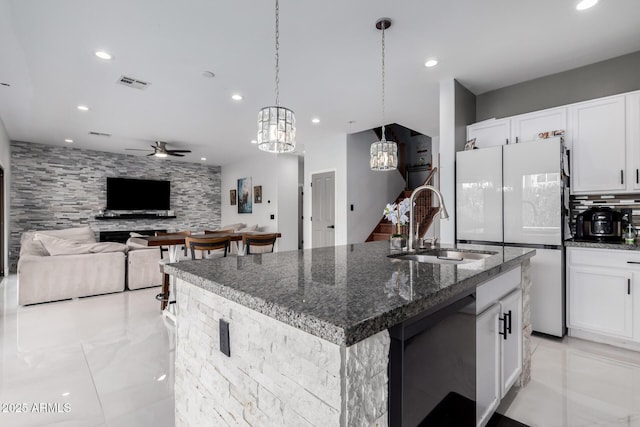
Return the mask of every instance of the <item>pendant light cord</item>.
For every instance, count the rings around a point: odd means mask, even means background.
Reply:
[[[382,26],[382,124],[381,137],[381,141],[386,141],[385,132],[385,29],[386,25],[383,21]]]
[[[280,1],[276,0],[275,9],[275,61],[276,65],[275,82],[276,106],[279,107],[279,2]]]

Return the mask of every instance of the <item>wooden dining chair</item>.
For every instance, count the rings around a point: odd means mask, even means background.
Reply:
[[[185,245],[190,251],[192,260],[196,260],[196,250],[201,251],[202,253],[202,258],[205,258],[204,251],[209,252],[213,250],[222,250],[223,257],[226,257],[229,250],[230,239],[228,236],[224,237],[198,237],[190,236],[185,238]]]
[[[185,231],[165,232],[156,231],[154,236],[175,235],[190,236],[192,231],[186,230]],[[168,248],[164,246],[160,246],[160,251],[161,259],[163,259],[163,254],[164,252],[168,252]],[[184,257],[188,256],[187,251],[187,247],[183,245]]]
[[[273,252],[274,247],[277,237],[277,233],[270,233],[266,234],[244,234],[242,239],[245,252],[248,255],[252,253],[252,247],[254,247],[254,254],[257,253]],[[270,248],[266,247],[270,246]]]

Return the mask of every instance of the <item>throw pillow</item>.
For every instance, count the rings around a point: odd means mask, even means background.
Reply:
[[[130,238],[126,241],[126,245],[128,249],[128,250],[143,249],[156,249],[157,251],[157,247],[152,247],[132,241],[132,238]],[[130,236],[133,237],[140,237],[143,235],[139,235],[137,236]],[[138,234],[136,233],[130,233],[133,234]]]

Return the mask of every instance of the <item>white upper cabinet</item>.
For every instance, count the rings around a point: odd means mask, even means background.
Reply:
[[[626,96],[626,113],[627,135],[628,158],[627,163],[627,176],[628,188],[637,192],[640,188],[640,92],[636,92]]]
[[[515,116],[511,118],[511,142],[524,142],[539,139],[539,134],[543,132],[550,132],[558,130],[567,130],[567,107],[559,107]]]
[[[616,192],[624,192],[627,188],[628,178],[626,160],[625,98],[623,95],[574,104],[569,106],[569,121],[571,129],[573,142],[572,157],[572,179],[571,183],[572,193],[579,194]]]
[[[476,138],[475,146],[479,148],[484,148],[503,145],[508,143],[511,135],[511,121],[508,117],[507,119],[488,120],[470,125],[467,128],[467,141]]]

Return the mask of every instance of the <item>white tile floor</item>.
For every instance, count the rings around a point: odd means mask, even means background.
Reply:
[[[173,426],[173,368],[174,352],[173,327],[159,314],[159,305],[154,298],[158,288],[24,307],[16,307],[16,278],[13,274],[0,283],[0,426],[111,426],[154,427]],[[569,338],[558,340],[533,337],[534,352],[531,383],[523,389],[514,389],[504,400],[498,412],[534,427],[640,426],[640,353]],[[27,413],[6,412],[17,408],[11,404],[26,404]]]
[[[173,361],[174,355],[173,328],[160,314],[159,304],[154,298],[160,288],[155,288],[17,308],[16,300],[16,275],[11,275],[0,284],[0,426],[166,426],[174,426],[173,383]],[[21,408],[27,413],[16,413]]]
[[[562,427],[631,426],[640,427],[640,353],[567,337],[561,340],[544,338],[533,336],[532,341],[534,349],[532,361],[532,381],[522,389],[514,388],[507,396],[497,411],[516,420],[534,427]]]

